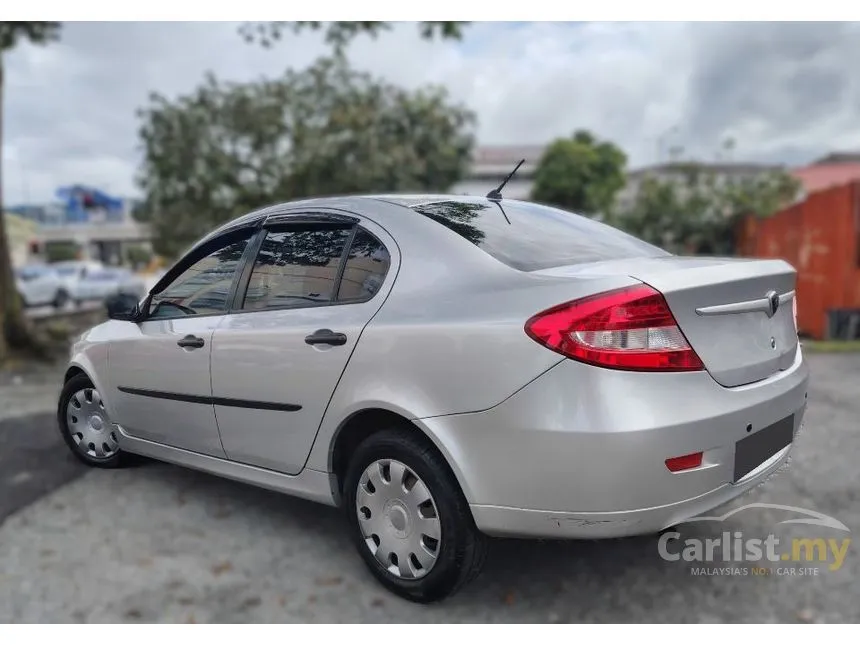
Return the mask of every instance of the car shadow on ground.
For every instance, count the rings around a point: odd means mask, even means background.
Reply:
[[[692,577],[689,563],[663,561],[657,551],[657,535],[616,539],[549,541],[492,538],[488,560],[481,576],[448,601],[419,609],[427,621],[439,611],[439,619],[465,618],[481,612],[485,620],[514,620],[521,614],[523,620],[574,621],[636,621],[663,620],[684,621],[721,620],[721,614],[733,607],[758,604],[764,580],[746,578],[742,584],[725,577]],[[209,515],[252,525],[265,521],[286,537],[301,532],[313,544],[315,553],[326,553],[332,567],[344,573],[345,585],[358,587],[404,609],[416,606],[388,595],[367,573],[347,535],[341,510],[183,468],[150,462],[139,471],[139,477],[155,477],[175,491],[181,504],[201,504]],[[710,608],[690,612],[698,600]],[[719,598],[731,593],[731,600],[723,603]],[[745,620],[735,609],[735,620]],[[752,614],[747,620],[763,620]]]

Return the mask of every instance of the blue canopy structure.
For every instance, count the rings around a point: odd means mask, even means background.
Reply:
[[[102,209],[110,213],[122,212],[123,206],[123,200],[109,195],[97,189],[80,185],[57,188],[56,196],[65,203],[68,222],[85,222],[89,220],[88,211],[95,208]]]

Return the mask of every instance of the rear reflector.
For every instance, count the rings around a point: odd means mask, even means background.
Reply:
[[[671,458],[666,460],[665,463],[668,469],[672,472],[677,472],[697,468],[702,464],[703,452],[698,452],[682,456]]]
[[[553,307],[532,317],[525,325],[525,331],[534,340],[550,349],[575,360],[608,368],[643,371],[699,371],[705,368],[681,331],[661,293],[646,285],[642,285],[603,293]]]

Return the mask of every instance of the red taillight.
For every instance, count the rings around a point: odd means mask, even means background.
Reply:
[[[703,459],[703,452],[698,452],[682,456],[671,458],[664,461],[668,469],[672,472],[678,472],[700,467]]]
[[[662,294],[647,285],[642,285],[608,292],[560,305],[533,316],[525,325],[526,334],[552,350],[579,361],[610,368],[649,371],[694,371],[703,369],[703,364],[682,333]]]

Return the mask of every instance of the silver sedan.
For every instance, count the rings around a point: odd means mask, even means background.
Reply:
[[[451,594],[480,572],[490,535],[548,538],[599,538],[653,533],[725,503],[761,482],[785,464],[804,414],[808,375],[795,330],[795,270],[783,261],[677,257],[594,220],[544,206],[510,200],[445,196],[375,196],[308,200],[262,209],[227,224],[202,239],[164,275],[140,303],[113,304],[110,320],[90,330],[74,346],[59,405],[59,428],[73,453],[92,466],[117,467],[137,453],[343,508],[358,551],[380,583],[407,599],[428,603]]]

